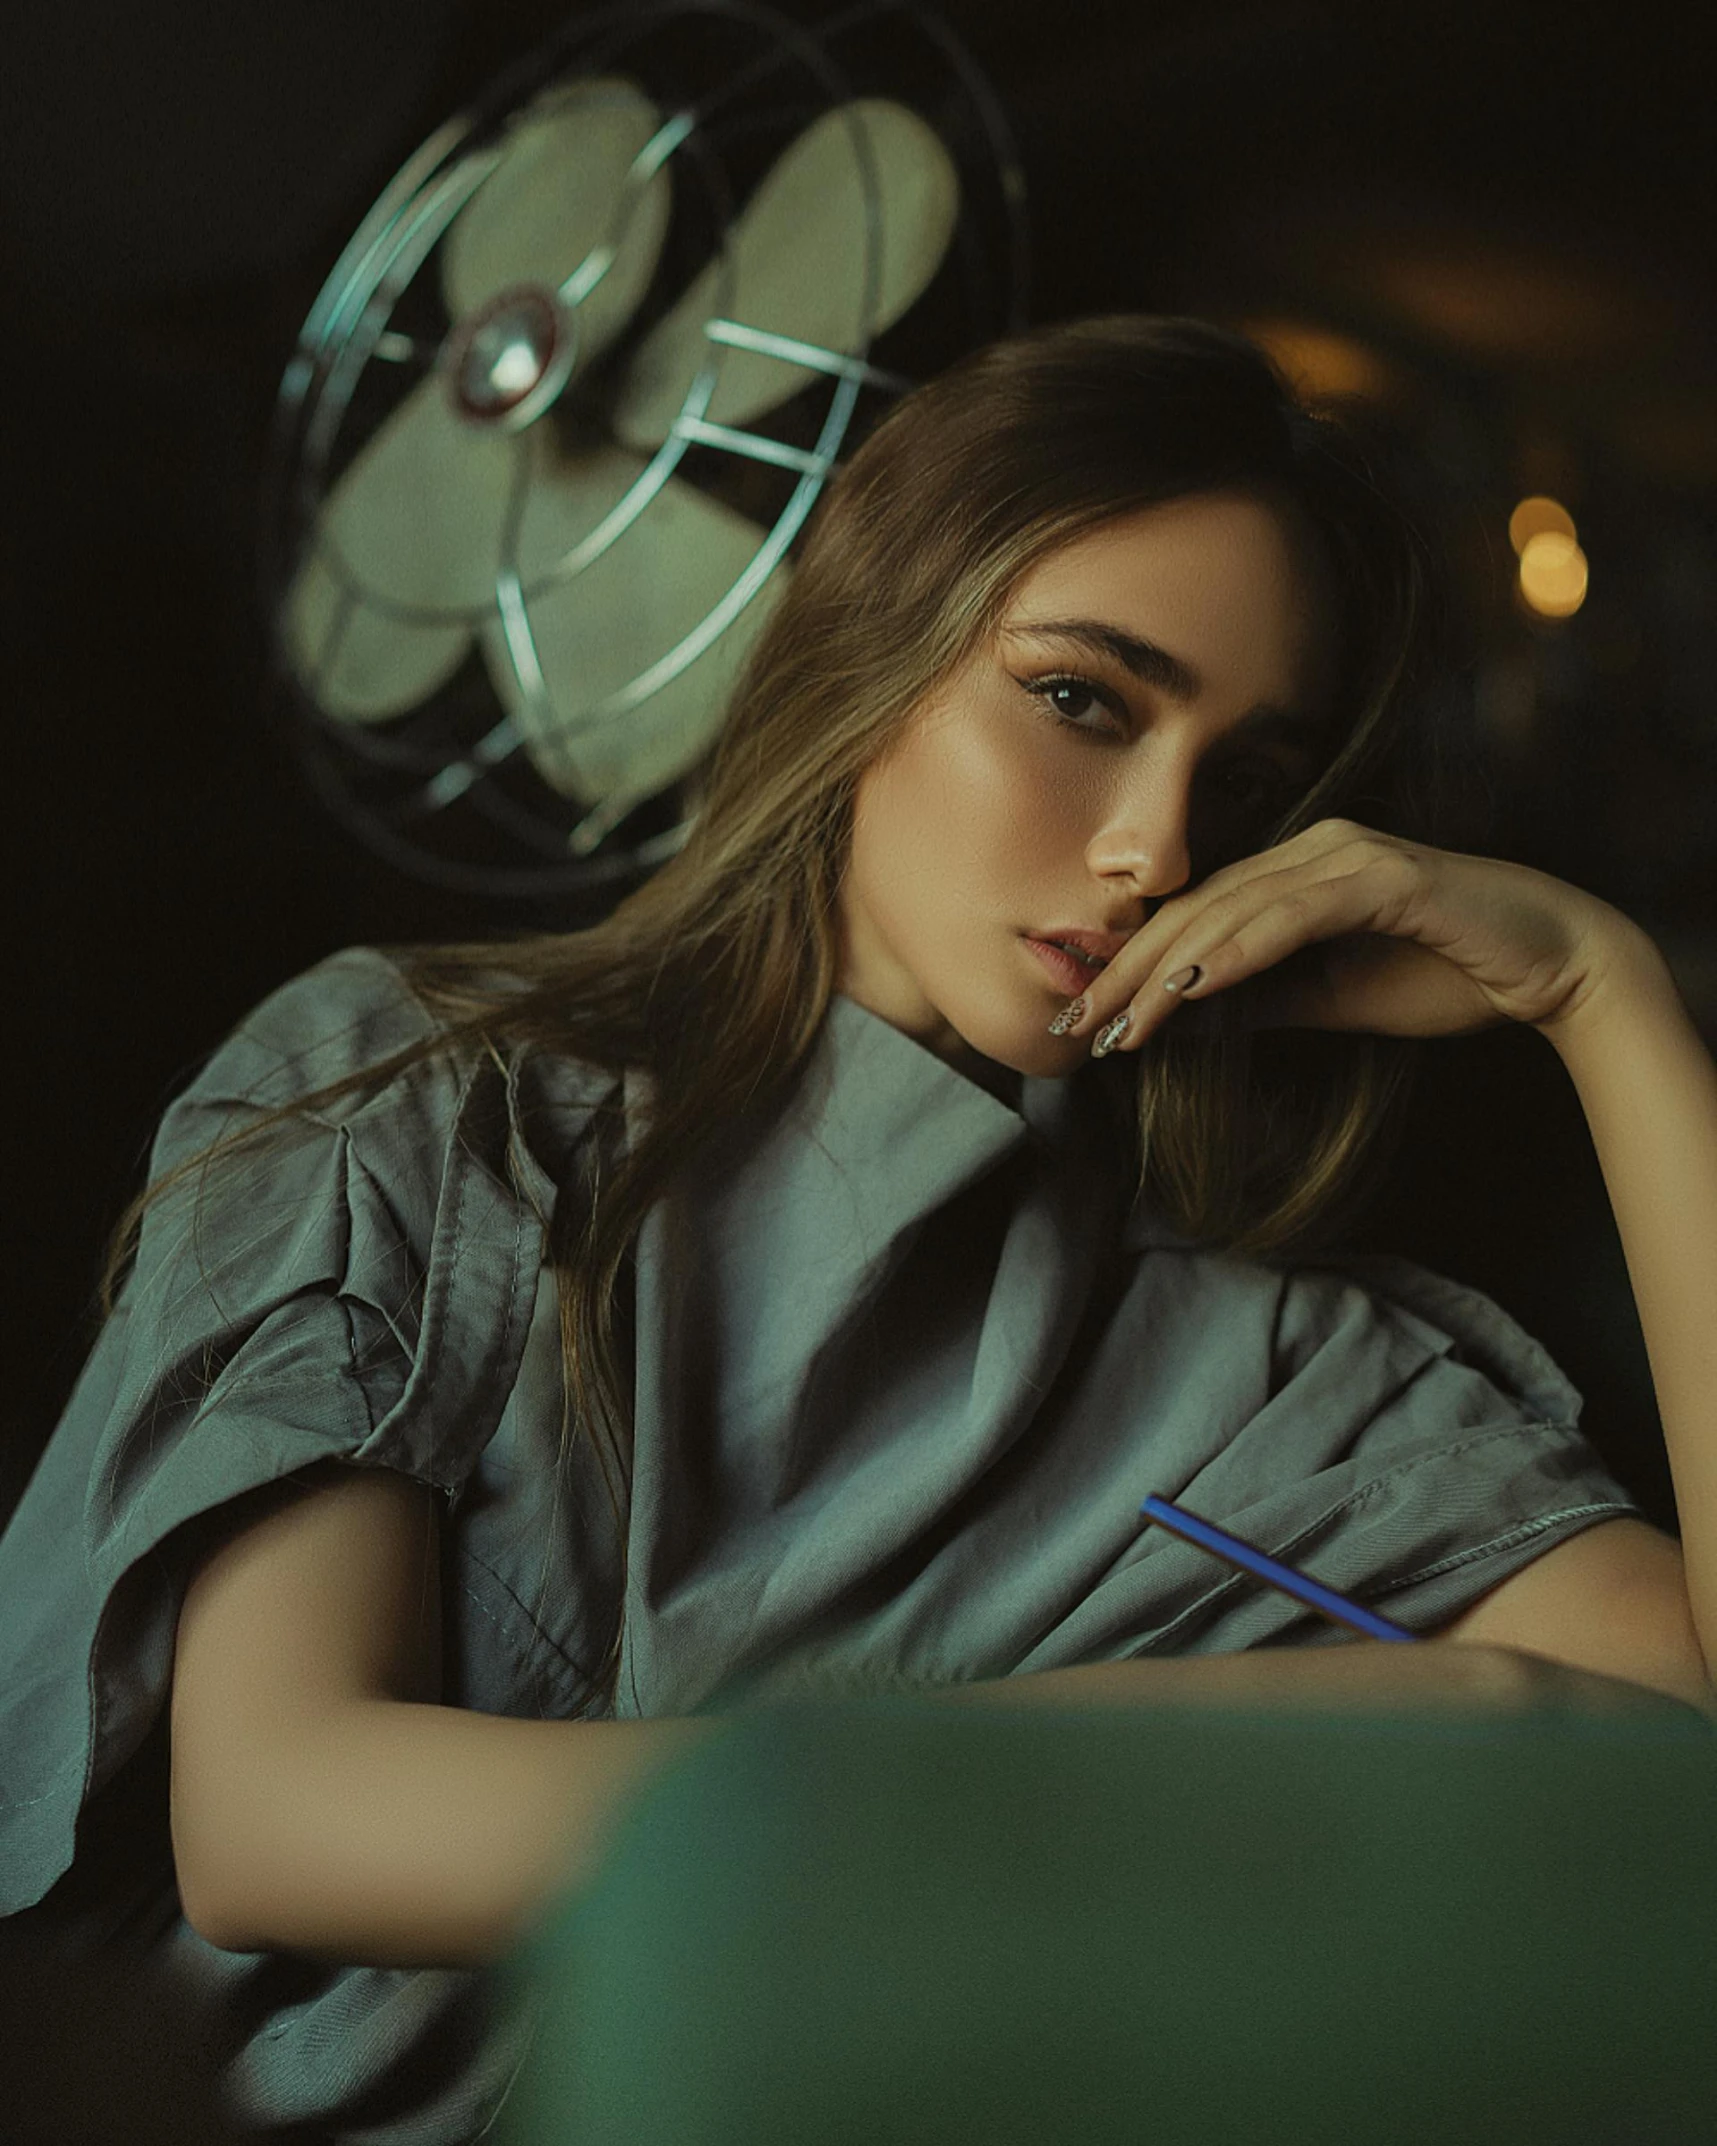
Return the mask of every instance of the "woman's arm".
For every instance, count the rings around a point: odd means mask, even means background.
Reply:
[[[193,1928],[225,1950],[284,1950],[379,1965],[470,1965],[505,1953],[551,1896],[589,1869],[613,1813],[653,1770],[715,1724],[697,1719],[632,1723],[527,1721],[440,1705],[441,1626],[435,1498],[427,1487],[393,1471],[333,1465],[303,1478],[302,1495],[235,1534],[197,1568],[180,1614],[171,1700],[171,1829],[182,1907]]]
[[[1570,1073],[1584,1110],[1619,1231],[1648,1355],[1674,1486],[1688,1601],[1707,1669],[1717,1676],[1717,1067],[1687,1012],[1662,953],[1647,933],[1619,919],[1613,952],[1592,991],[1562,1018],[1540,1024]]]
[[[1183,1004],[1234,991],[1229,1011],[1245,1027],[1297,1026],[1418,1037],[1472,1032],[1506,1018],[1541,1029],[1565,1060],[1581,1098],[1615,1212],[1650,1358],[1677,1499],[1682,1542],[1621,1519],[1557,1547],[1498,1587],[1453,1636],[1553,1653],[1603,1673],[1623,1659],[1659,1689],[1685,1694],[1702,1712],[1717,1710],[1717,1070],[1679,1000],[1667,964],[1648,934],[1605,901],[1531,868],[1412,843],[1333,818],[1218,872],[1191,893],[1168,900],[1055,1026],[1070,1037],[1094,1035],[1093,1051],[1137,1049]]]
[[[966,1703],[1092,1706],[1189,1705],[1255,1711],[1387,1712],[1458,1709],[1470,1713],[1534,1711],[1558,1714],[1638,1716],[1707,1711],[1690,1699],[1511,1646],[1487,1643],[1447,1644],[1439,1638],[1417,1645],[1362,1639],[1316,1648],[1283,1647],[1092,1664],[952,1688],[937,1696]]]
[[[652,1773],[722,1725],[711,1717],[618,1722],[525,1721],[438,1704],[440,1623],[433,1493],[397,1473],[332,1466],[291,1503],[234,1534],[193,1576],[180,1619],[171,1707],[173,1843],[185,1915],[209,1941],[226,1949],[292,1951],[337,1961],[404,1966],[471,1966],[502,1957],[555,1898],[591,1875],[617,1818]],[[1359,1644],[1101,1664],[946,1688],[932,1697],[990,1705],[1191,1703],[1307,1707],[1452,1705],[1624,1711],[1667,1704],[1633,1687],[1493,1648]]]

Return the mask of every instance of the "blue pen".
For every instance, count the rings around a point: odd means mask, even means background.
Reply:
[[[1253,1574],[1332,1620],[1374,1638],[1393,1641],[1415,1641],[1419,1635],[1357,1604],[1223,1530],[1155,1495],[1144,1498],[1140,1511],[1174,1533],[1227,1562]]]

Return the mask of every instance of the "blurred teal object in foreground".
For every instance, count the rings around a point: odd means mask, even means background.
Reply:
[[[1717,1739],[1697,1717],[1283,1715],[1180,1708],[995,1711],[892,1698],[759,1707],[652,1781],[618,1827],[593,1883],[546,1920],[510,1968],[538,1979],[543,2022],[497,2135],[516,2146],[1044,2146],[1246,2146],[1375,2139],[1398,2145],[1588,2146],[1717,2140]]]

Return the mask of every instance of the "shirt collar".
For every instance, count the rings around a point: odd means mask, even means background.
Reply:
[[[912,1187],[912,1204],[923,1211],[1022,1145],[1044,1146],[1118,1174],[1128,1167],[1114,1109],[1121,1092],[1118,1076],[1091,1065],[1064,1077],[1016,1076],[1018,1103],[1012,1105],[918,1041],[843,993],[836,993],[785,1110],[783,1125],[811,1138],[843,1172],[874,1173],[894,1188]],[[650,1075],[634,1067],[621,1076],[586,1064],[536,1057],[513,1071],[514,1102],[531,1106],[515,1161],[523,1185],[545,1213],[560,1173],[551,1164],[578,1135],[593,1109],[622,1091],[629,1146],[638,1140],[652,1091]],[[553,1121],[556,1138],[543,1140],[543,1116]]]

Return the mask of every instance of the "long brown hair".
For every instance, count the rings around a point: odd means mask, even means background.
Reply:
[[[631,1421],[613,1335],[616,1289],[643,1218],[693,1154],[720,1132],[784,1100],[813,1046],[838,980],[837,906],[856,786],[935,686],[992,631],[1018,578],[1052,547],[1139,506],[1222,489],[1285,503],[1320,545],[1339,604],[1339,745],[1313,787],[1248,847],[1263,847],[1337,811],[1416,839],[1436,839],[1420,703],[1437,661],[1439,618],[1430,550],[1347,424],[1301,404],[1265,355],[1245,337],[1186,318],[1119,317],[1044,328],[989,347],[896,403],[832,484],[733,700],[685,846],[590,929],[394,951],[436,1032],[364,1071],[252,1119],[141,1192],[117,1225],[102,1285],[109,1311],[147,1206],[180,1177],[343,1095],[378,1090],[410,1065],[440,1053],[551,1054],[651,1076],[648,1130],[629,1153],[608,1127],[591,1197],[561,1199],[547,1222],[547,1251],[557,1276],[565,1373],[564,1457],[574,1420],[586,1427],[609,1483],[624,1557]],[[1135,1056],[1139,1186],[1182,1233],[1252,1255],[1305,1247],[1334,1225],[1397,1118],[1410,1047],[1358,1035],[1223,1033],[1161,1036]],[[624,1613],[599,1676],[611,1704]]]

